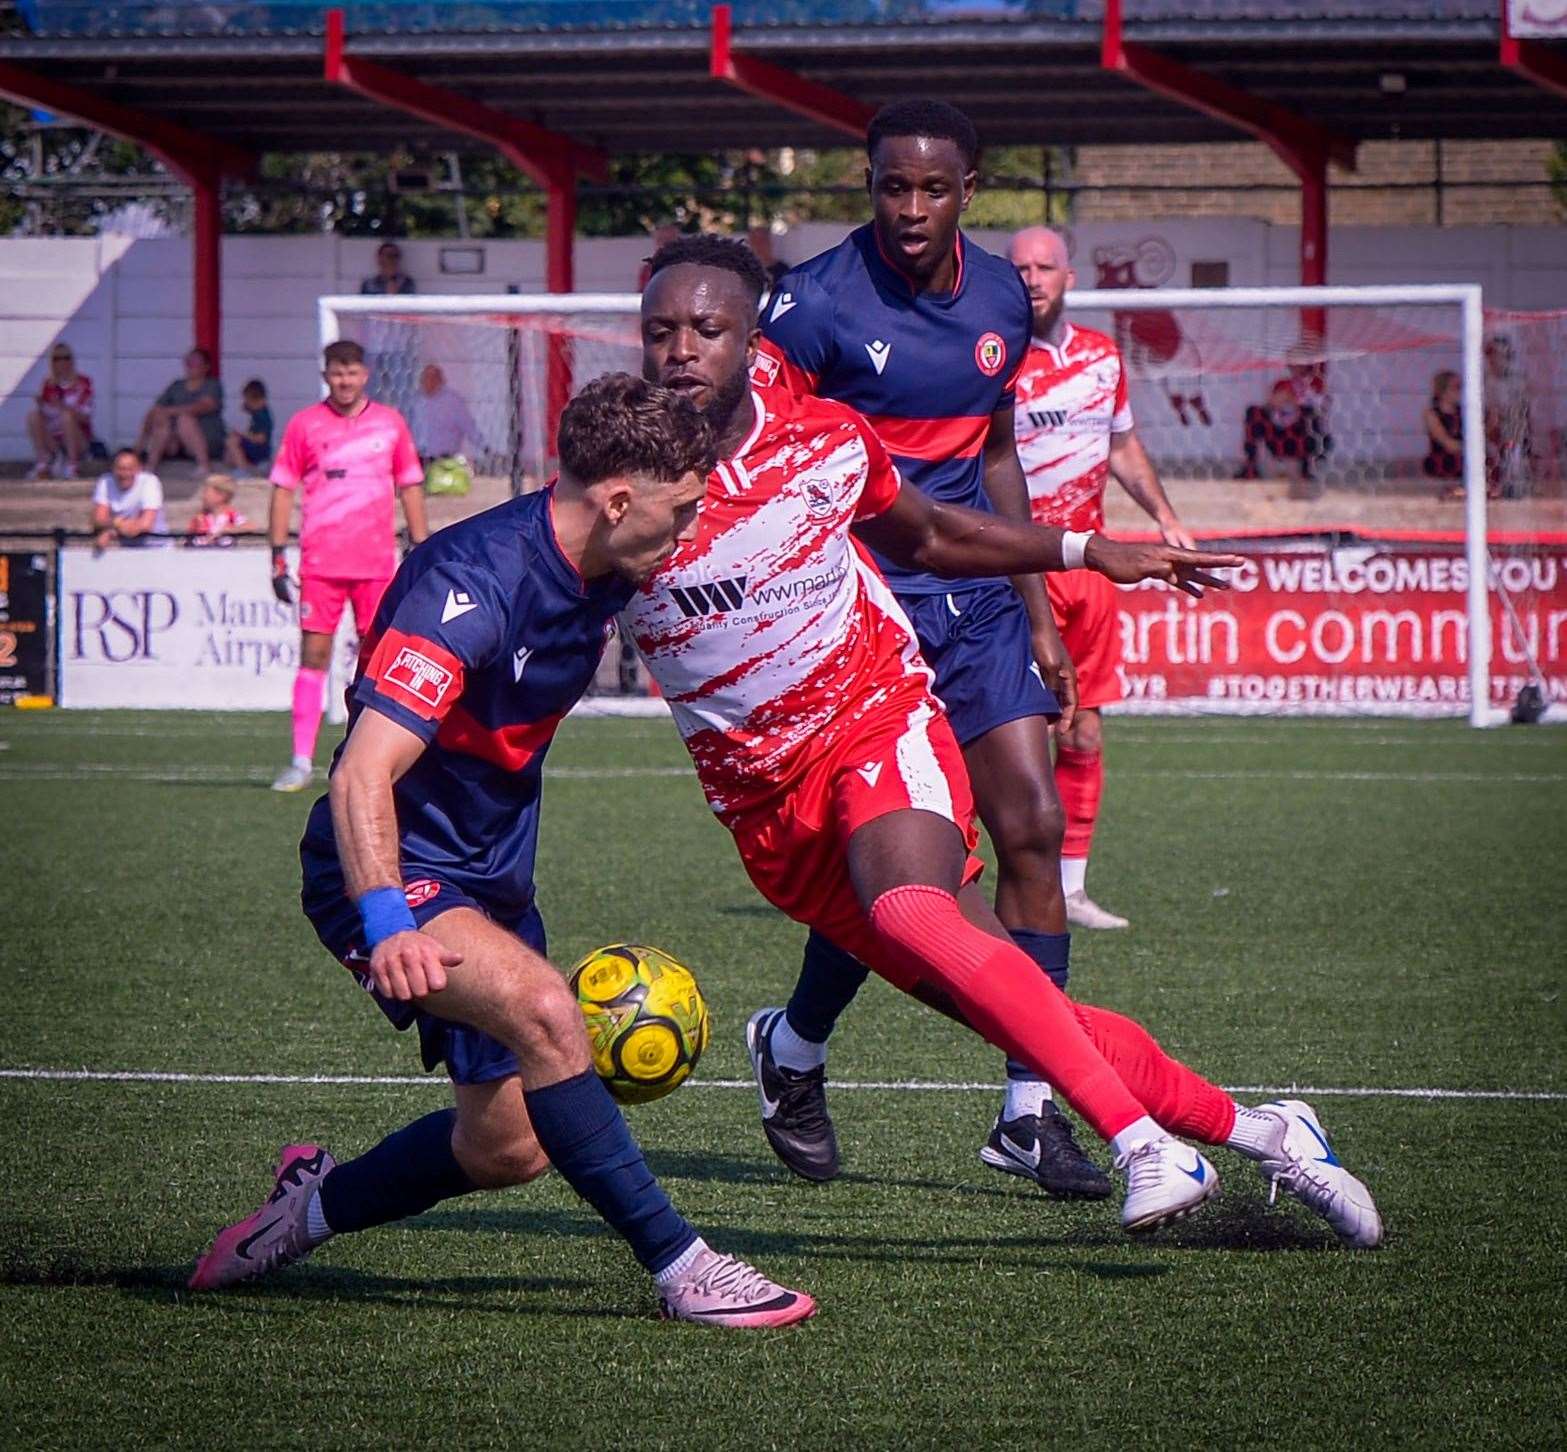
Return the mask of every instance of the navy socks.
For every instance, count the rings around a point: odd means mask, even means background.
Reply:
[[[1056,985],[1064,991],[1069,980],[1070,933],[1051,934],[1019,929],[1009,931],[1016,946],[1026,953]],[[1034,1081],[1041,1077],[1034,1068],[1009,1058],[1005,1064],[1008,1080]]]
[[[320,1209],[328,1227],[335,1233],[355,1232],[420,1214],[443,1200],[467,1193],[476,1188],[459,1165],[450,1145],[457,1112],[449,1109],[429,1114],[390,1135],[362,1156],[336,1166],[321,1182],[318,1192]]]
[[[555,1169],[630,1246],[638,1261],[654,1275],[669,1266],[696,1241],[696,1232],[674,1208],[652,1174],[619,1109],[592,1069],[544,1088],[525,1091],[524,1098],[537,1138]]]
[[[808,936],[800,974],[785,1011],[788,1024],[801,1038],[813,1043],[826,1043],[839,1017],[852,1001],[868,975],[867,967],[813,930]]]

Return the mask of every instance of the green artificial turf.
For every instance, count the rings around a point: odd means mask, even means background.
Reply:
[[[1348,1253],[1298,1205],[1273,1205],[1250,1165],[1216,1150],[1224,1194],[1183,1226],[1141,1242],[1120,1233],[1114,1204],[1062,1207],[977,1162],[996,1100],[987,1090],[855,1088],[870,1083],[973,1084],[996,1078],[996,1055],[955,1026],[871,982],[834,1040],[832,1101],[847,1168],[830,1187],[791,1180],[760,1137],[741,1039],[747,1014],[788,994],[804,932],[763,905],[701,798],[667,722],[571,721],[552,752],[538,872],[556,960],[620,938],[654,942],[694,966],[715,1015],[715,1036],[694,1083],[630,1119],[677,1203],[712,1239],[821,1300],[816,1321],[785,1333],[737,1334],[658,1323],[645,1277],[558,1179],[447,1203],[422,1219],[340,1240],[268,1282],[221,1295],[189,1295],[183,1281],[215,1229],[255,1208],[279,1144],[312,1137],[345,1158],[443,1100],[442,1085],[0,1080],[0,1392],[5,1446],[782,1448],[1043,1445],[1562,1445],[1564,1353],[1567,838],[1567,734],[1546,729],[1475,733],[1455,724],[1116,720],[1109,723],[1109,782],[1090,888],[1135,927],[1075,939],[1073,993],[1139,1017],[1179,1056],[1227,1086],[1542,1092],[1557,1099],[1315,1095],[1340,1155],[1375,1191],[1389,1228],[1379,1253]],[[0,1067],[326,1076],[417,1074],[417,1055],[325,956],[298,913],[296,843],[309,800],[264,789],[287,751],[282,717],[44,712],[0,717],[7,906],[0,935]]]

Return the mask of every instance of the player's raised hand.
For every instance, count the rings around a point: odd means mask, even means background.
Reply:
[[[378,943],[371,954],[369,970],[376,989],[384,996],[400,1001],[407,1001],[442,991],[447,985],[446,969],[457,966],[463,961],[462,955],[446,947],[432,937],[417,931],[403,931],[389,936]]]
[[[1113,540],[1101,534],[1094,534],[1086,546],[1085,564],[1118,584],[1134,584],[1148,579],[1159,580],[1199,599],[1204,588],[1229,589],[1228,581],[1209,573],[1213,570],[1236,568],[1244,564],[1244,557],[1233,554],[1181,548],[1165,544],[1137,544]]]

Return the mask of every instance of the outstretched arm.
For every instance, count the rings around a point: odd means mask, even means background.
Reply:
[[[442,990],[446,985],[445,969],[459,964],[462,958],[417,929],[403,896],[394,785],[426,749],[420,737],[371,708],[359,715],[331,777],[329,797],[335,836],[349,894],[360,907],[370,959],[369,970],[380,993],[404,1001]]]
[[[1153,464],[1135,431],[1128,429],[1111,435],[1109,465],[1111,473],[1132,498],[1157,524],[1165,543],[1187,549],[1196,548],[1196,541],[1180,522],[1163,488]]]
[[[934,502],[917,490],[904,485],[888,509],[855,525],[856,533],[877,551],[908,567],[947,577],[1002,576],[1080,568],[1094,569],[1116,583],[1131,584],[1147,579],[1161,580],[1198,598],[1205,587],[1227,588],[1227,583],[1207,571],[1241,566],[1244,558],[1233,554],[1191,550],[1163,544],[1133,544],[1113,540],[1101,534],[1071,534],[1058,528],[1017,523],[959,506]]]

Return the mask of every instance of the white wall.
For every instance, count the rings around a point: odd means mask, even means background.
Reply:
[[[188,240],[92,239],[0,239],[0,459],[26,456],[25,419],[56,338],[68,340],[97,388],[97,433],[109,443],[133,438],[149,401],[178,373],[180,356],[190,343],[191,258]],[[238,386],[252,374],[266,379],[278,423],[316,397],[316,298],[323,293],[353,292],[372,269],[376,239],[247,237],[225,239],[223,365],[230,421],[238,421]],[[1336,283],[1481,281],[1491,307],[1567,308],[1567,230],[1496,228],[1340,228],[1331,237],[1330,280]],[[1193,260],[1227,260],[1233,285],[1296,281],[1297,232],[1257,222],[1215,219],[1093,224],[1077,229],[1072,242],[1081,284],[1094,284],[1096,250],[1116,250],[1168,275],[1161,282],[1187,286]],[[542,292],[545,258],[541,242],[485,241],[482,276],[442,276],[439,251],[455,242],[404,241],[405,265],[423,292]],[[578,249],[578,286],[586,292],[631,289],[649,242],[636,238],[583,240]],[[800,261],[839,239],[844,227],[812,223],[781,239],[776,250],[787,261]],[[1005,247],[1005,234],[980,231],[975,238],[988,247]]]

